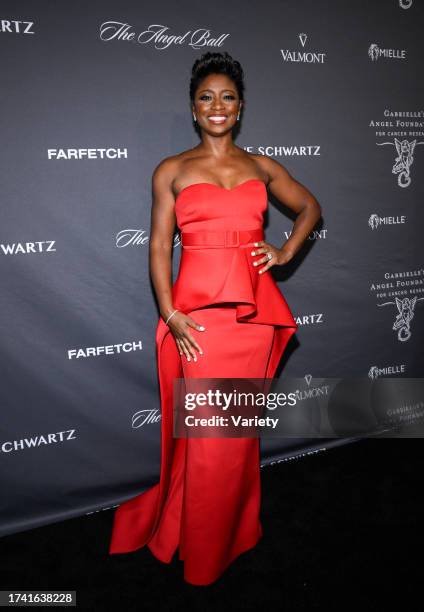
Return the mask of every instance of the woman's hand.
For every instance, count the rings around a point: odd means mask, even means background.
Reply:
[[[169,321],[168,326],[175,339],[180,355],[185,354],[189,362],[190,360],[190,354],[196,362],[197,360],[197,356],[194,349],[197,349],[202,356],[203,352],[200,346],[192,336],[189,331],[190,327],[203,332],[206,328],[197,324],[195,320],[189,316],[177,311]]]
[[[255,242],[255,249],[251,253],[252,256],[260,255],[264,253],[265,255],[259,259],[255,260],[252,265],[257,266],[264,262],[266,264],[258,271],[260,274],[266,271],[274,265],[281,265],[285,264],[292,259],[293,253],[285,248],[278,249],[266,241]],[[268,254],[271,253],[272,257],[270,260]]]

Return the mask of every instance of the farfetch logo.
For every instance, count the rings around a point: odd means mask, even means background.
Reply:
[[[67,351],[68,359],[73,360],[95,358],[104,355],[116,355],[122,353],[128,353],[143,350],[142,341],[140,340],[133,340],[135,341],[120,342],[115,344],[86,347],[81,347],[69,349]]]
[[[318,64],[323,64],[325,60],[326,53],[318,51],[306,51],[296,50],[280,49],[284,61],[293,62],[298,62]],[[300,42],[303,48],[304,48],[308,37],[306,33],[300,33],[298,36]]]
[[[389,59],[406,59],[406,50],[402,49],[403,50],[395,49],[384,49],[379,47],[376,43],[372,43],[368,49],[368,55],[372,61],[377,61],[381,57]]]
[[[107,159],[128,158],[128,152],[127,148],[111,148],[89,148],[47,149],[47,155],[49,160],[64,160]]]

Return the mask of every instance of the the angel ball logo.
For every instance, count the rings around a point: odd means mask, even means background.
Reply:
[[[162,24],[151,24],[144,30],[138,33],[131,24],[118,21],[108,21],[101,24],[99,34],[100,40],[107,42],[114,40],[123,42],[136,43],[143,45],[153,44],[156,49],[161,50],[166,49],[172,45],[187,45],[195,49],[199,49],[203,47],[221,47],[230,33],[224,33],[217,36],[213,36],[209,28],[197,28],[197,29],[175,34],[171,32],[169,27]]]
[[[412,6],[413,2],[413,0],[399,0],[399,4],[400,8],[407,9],[408,9]]]
[[[424,289],[424,269],[420,268],[415,270],[410,270],[398,272],[388,272],[384,273],[384,279],[380,281],[375,281],[371,283],[370,292],[375,294],[377,301],[377,307],[382,308],[388,307],[393,311],[392,326],[392,330],[397,333],[397,339],[403,343],[411,338],[413,327],[412,322],[416,314],[419,303],[424,300],[419,294],[423,293]]]
[[[392,160],[391,173],[397,177],[397,185],[402,188],[408,187],[412,181],[412,168],[414,161],[417,156],[416,146],[424,144],[424,110],[412,111],[397,111],[385,109],[383,113],[383,119],[371,119],[369,125],[373,130],[377,146],[389,146],[395,149]]]

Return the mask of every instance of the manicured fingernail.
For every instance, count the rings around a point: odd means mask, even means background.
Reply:
[[[253,251],[252,250],[251,255],[255,255],[255,252]]]
[[[258,246],[258,243],[256,242],[255,241],[254,246]]]
[[[200,326],[199,329],[203,331],[204,329],[205,331],[205,327],[204,326]]]

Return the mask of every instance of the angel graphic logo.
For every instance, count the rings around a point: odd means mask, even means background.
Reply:
[[[373,43],[374,44],[371,44],[368,50],[368,54],[372,61],[376,61],[378,59],[379,55],[379,48],[377,44]]]
[[[398,174],[398,185],[401,187],[407,187],[411,182],[410,173],[409,169],[414,160],[413,155],[414,149],[416,145],[416,139],[411,142],[406,140],[401,141],[395,138],[395,144],[398,155],[393,166],[392,171],[393,174]]]
[[[368,373],[368,377],[373,380],[377,379],[379,376],[378,368],[376,366],[372,366],[369,371]]]
[[[408,9],[412,6],[413,0],[399,0],[399,6],[404,9]]]
[[[403,188],[408,187],[411,183],[410,172],[410,168],[414,160],[413,154],[416,144],[424,144],[424,141],[417,143],[416,139],[410,142],[405,139],[401,141],[395,137],[394,142],[376,143],[380,146],[387,145],[395,145],[398,155],[395,159],[392,169],[392,173],[398,175],[397,181],[398,185]]]
[[[370,226],[372,230],[377,229],[380,223],[380,219],[378,215],[376,214],[372,214],[369,219],[368,221],[368,225]]]
[[[398,314],[392,328],[393,330],[398,331],[398,340],[403,342],[409,340],[412,334],[410,327],[411,322],[414,316],[414,312],[417,301],[424,300],[424,298],[419,298],[416,296],[411,299],[407,297],[400,299],[396,296],[394,301],[382,303],[377,306],[396,305],[398,310]]]

